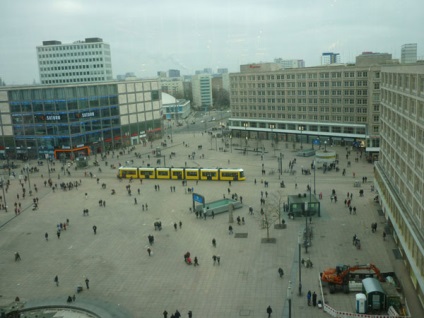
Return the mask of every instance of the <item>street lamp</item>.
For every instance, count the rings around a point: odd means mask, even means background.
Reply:
[[[3,195],[5,206],[5,210],[7,213],[7,202],[6,197],[5,190],[4,188],[5,184],[3,176],[2,176],[0,180],[1,184],[1,188],[2,188]]]
[[[287,291],[287,297],[289,305],[289,318],[291,318],[291,306],[292,296],[291,285],[291,281],[289,281],[289,283]]]
[[[230,140],[230,144],[231,154],[232,152],[232,135],[229,136]]]
[[[31,186],[29,172],[29,164],[26,164],[25,167],[27,174],[28,181],[29,185],[29,189],[31,192]]]
[[[303,149],[302,140],[302,135],[304,128],[304,126],[299,126],[298,129],[299,130],[301,135],[300,136],[300,140],[301,146],[300,144],[300,149]]]
[[[301,236],[299,232],[298,237],[298,252],[299,256],[298,260],[299,266],[299,285],[298,290],[299,294],[297,295],[301,296],[302,295],[302,291],[301,274]]]
[[[327,141],[324,141],[324,152],[326,152]]]
[[[274,136],[275,137],[273,133],[273,128],[274,130],[275,126],[274,124],[270,124],[269,127],[271,130],[271,137],[272,143],[274,150],[274,158],[275,156],[275,150],[276,146],[275,144],[275,140]]]
[[[246,147],[248,143],[248,137],[247,136],[245,137],[246,141]]]
[[[245,129],[245,134],[247,138],[247,130],[248,124],[246,121],[243,125]]]

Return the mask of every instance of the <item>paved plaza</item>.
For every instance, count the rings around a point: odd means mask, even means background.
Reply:
[[[244,217],[245,224],[232,223],[235,235],[228,234],[229,218],[227,213],[203,220],[190,213],[191,196],[181,182],[167,180],[119,181],[116,177],[117,170],[109,168],[134,159],[134,167],[149,163],[155,167],[157,158],[152,157],[152,150],[161,144],[158,140],[144,147],[138,144],[133,152],[108,157],[106,161],[100,161],[101,172],[92,165],[83,170],[69,169],[71,175],[62,172],[60,163],[55,164],[51,177],[54,184],[81,181],[77,189],[53,191],[43,183],[48,178],[47,165],[37,166],[36,160],[29,163],[41,170],[30,174],[31,186],[39,189],[33,196],[22,199],[19,175],[23,165],[16,169],[17,178],[13,179],[6,196],[9,212],[0,211],[0,244],[1,254],[0,305],[10,304],[17,296],[26,307],[65,304],[68,296],[76,295],[76,301],[69,305],[89,310],[101,317],[162,317],[165,309],[170,317],[177,309],[185,318],[191,309],[194,317],[267,317],[266,308],[272,306],[272,317],[288,317],[287,292],[290,280],[292,288],[292,318],[329,317],[320,309],[307,305],[306,294],[308,290],[318,293],[318,299],[322,299],[319,287],[319,272],[342,263],[349,265],[373,263],[383,272],[396,271],[415,317],[424,317],[401,261],[394,258],[395,245],[390,235],[383,242],[384,217],[378,213],[379,207],[373,200],[373,166],[362,157],[355,163],[355,153],[350,155],[351,166],[347,167],[345,147],[332,147],[340,156],[340,168],[347,168],[346,177],[341,172],[317,170],[315,179],[317,195],[322,192],[321,217],[312,216],[313,239],[307,255],[302,247],[301,258],[311,258],[313,269],[303,267],[301,272],[302,296],[298,295],[299,287],[298,236],[305,227],[305,218],[286,219],[287,229],[270,229],[270,236],[276,243],[262,243],[267,234],[259,218],[261,190],[266,200],[282,191],[284,196],[306,192],[307,185],[314,187],[314,175],[301,175],[301,167],[309,168],[313,159],[300,157],[283,143],[277,144],[284,156],[282,169],[288,169],[289,160],[297,159],[295,176],[285,173],[278,175],[277,159],[269,142],[264,142],[267,151],[263,156],[250,152],[244,155],[235,144],[228,152],[217,151],[222,145],[221,140],[211,141],[209,134],[192,133],[173,134],[173,140],[162,152],[167,166],[222,167],[239,167],[244,169],[248,180],[241,182],[191,182],[186,185],[204,196],[208,202],[236,193],[243,198],[243,208],[234,211],[234,217]],[[324,288],[326,302],[336,309],[355,312],[355,293],[330,295]],[[347,192],[353,193],[352,205],[357,208],[357,215],[351,215],[343,203]],[[199,259],[199,266],[185,265],[183,255],[188,251]],[[362,247],[359,251],[351,244],[354,233],[360,238]],[[68,218],[69,226],[56,237],[57,223],[65,223]],[[353,182],[367,176],[368,182],[355,189]],[[153,235],[152,256],[148,255],[148,235]],[[21,202],[22,212],[15,217],[14,202]],[[32,211],[32,199],[39,197],[39,210]],[[337,191],[338,203],[330,202],[332,189]],[[153,223],[162,221],[162,231],[155,231]],[[220,255],[220,264],[213,264],[212,255]],[[370,224],[378,222],[377,233],[372,233]],[[284,268],[285,275],[280,279],[277,269]],[[257,147],[256,141],[249,140],[249,148]],[[83,286],[83,292],[76,294],[77,285]],[[193,161],[187,157],[194,151],[196,155]],[[359,197],[359,189],[364,189],[365,197]],[[19,252],[21,260],[15,261],[15,252]],[[132,196],[125,190],[131,184]],[[135,157],[134,152],[142,153],[141,159]],[[281,180],[285,182],[286,188],[280,189]],[[250,205],[254,210],[254,216],[249,214]],[[84,208],[89,210],[88,216],[83,215]],[[217,243],[216,248],[211,244],[214,237]],[[263,181],[268,181],[269,187],[265,189]],[[100,207],[99,200],[105,201],[105,206]],[[267,174],[262,175],[262,163]],[[58,275],[58,287],[53,281]],[[233,138],[234,144],[242,142]],[[176,157],[168,156],[175,151]],[[86,288],[86,277],[90,288]]]

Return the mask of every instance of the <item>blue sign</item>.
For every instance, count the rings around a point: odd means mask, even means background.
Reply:
[[[318,139],[314,139],[313,142],[314,145],[320,145],[320,140]]]
[[[205,203],[205,199],[204,196],[203,196],[199,194],[193,193],[193,201],[198,202],[203,204]]]

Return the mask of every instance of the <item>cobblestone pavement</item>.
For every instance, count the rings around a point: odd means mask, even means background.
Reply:
[[[313,269],[301,268],[302,295],[298,296],[299,276],[298,236],[305,226],[305,218],[291,220],[285,217],[287,228],[281,230],[270,228],[270,235],[277,242],[266,244],[260,241],[267,236],[266,230],[261,227],[259,216],[261,192],[268,191],[268,201],[273,196],[304,193],[308,184],[314,185],[314,175],[300,175],[301,166],[308,167],[313,159],[297,157],[296,175],[270,173],[273,168],[277,172],[277,159],[269,143],[263,142],[269,151],[263,156],[250,153],[243,155],[235,144],[228,152],[215,151],[221,146],[221,140],[211,140],[207,134],[174,134],[171,146],[163,150],[167,166],[243,167],[248,179],[244,182],[233,182],[231,187],[225,182],[188,182],[188,186],[206,197],[207,201],[219,199],[231,192],[243,196],[243,208],[235,211],[234,216],[245,217],[245,225],[232,224],[236,234],[246,233],[245,238],[237,238],[228,234],[229,218],[227,213],[205,220],[196,218],[189,210],[191,198],[179,181],[159,180],[119,181],[109,165],[134,160],[134,165],[157,164],[151,152],[160,142],[153,142],[153,148],[137,146],[135,151],[143,154],[140,160],[133,153],[110,157],[100,163],[102,172],[92,165],[84,171],[70,168],[71,176],[64,175],[57,163],[51,176],[54,183],[82,181],[78,189],[53,191],[43,183],[47,178],[47,166],[40,166],[40,172],[30,174],[31,186],[37,185],[38,191],[31,197],[17,199],[17,193],[21,194],[18,178],[12,180],[7,194],[8,212],[0,211],[0,244],[1,254],[0,305],[11,303],[18,295],[26,307],[65,304],[68,296],[76,294],[76,300],[71,305],[89,310],[103,317],[161,317],[164,309],[171,313],[178,309],[184,318],[190,309],[195,317],[267,317],[266,308],[271,305],[274,317],[288,317],[287,291],[290,280],[292,288],[292,317],[323,317],[327,315],[315,307],[306,306],[306,292],[310,290],[319,293],[319,271],[340,264],[376,264],[383,272],[396,270],[406,292],[411,294],[409,304],[417,313],[416,317],[424,317],[413,294],[411,285],[400,260],[394,259],[392,251],[395,247],[390,235],[384,243],[381,235],[385,224],[384,218],[378,214],[379,207],[372,200],[375,194],[370,189],[373,181],[372,166],[363,158],[356,162],[352,153],[346,177],[334,171],[325,174],[317,170],[315,182],[317,194],[322,192],[321,217],[312,217],[313,241],[307,255],[302,251],[301,258],[310,258],[314,265]],[[355,311],[355,296],[346,294],[326,295],[326,301],[337,310]],[[296,154],[285,147],[285,143],[278,143],[276,153],[284,153],[283,169]],[[357,209],[357,215],[350,215],[343,202],[347,192],[353,192],[353,204]],[[184,264],[183,254],[188,251],[199,259],[199,267]],[[361,187],[365,192],[364,197],[359,197],[357,188],[353,187],[355,179],[361,180],[364,175],[369,181]],[[340,167],[347,167],[345,147],[334,147],[340,158]],[[67,218],[70,222],[66,230],[62,232],[59,240],[56,235],[57,224],[66,222]],[[358,251],[352,244],[352,237],[355,233],[361,238],[362,248]],[[22,213],[16,217],[13,211],[14,201],[22,204]],[[150,258],[147,252],[149,235],[155,235]],[[336,189],[339,199],[337,203],[330,203],[331,189]],[[39,210],[32,211],[32,197],[39,197]],[[221,265],[213,264],[212,255],[221,255]],[[162,221],[162,231],[154,231],[154,221]],[[378,222],[378,233],[372,233],[370,227],[371,222]],[[281,266],[286,274],[281,279],[276,271]],[[22,260],[14,262],[14,252],[19,252]],[[249,140],[249,148],[258,148],[256,141]],[[194,161],[187,158],[194,150],[197,155]],[[182,227],[174,230],[174,223],[182,221]],[[130,183],[132,192],[130,197],[125,190]],[[256,213],[252,216],[247,212],[250,205]],[[280,189],[279,182],[285,180],[286,188]],[[90,288],[86,289],[85,278],[89,278]],[[83,216],[83,209],[89,209],[89,216]],[[77,294],[77,285],[83,286],[83,291]],[[265,177],[261,175],[262,163],[266,171]],[[99,200],[105,201],[105,207],[99,207]],[[148,210],[142,210],[142,204],[148,204]],[[176,157],[169,158],[170,152],[176,152]],[[59,286],[52,280],[58,275]],[[266,189],[261,181],[270,182]],[[212,246],[213,237],[217,242],[217,247]],[[116,195],[111,195],[111,189],[116,189]],[[175,192],[170,191],[171,186],[177,187]],[[159,185],[161,190],[155,191],[155,185]],[[98,233],[92,232],[95,224]],[[22,166],[15,171],[18,175]],[[44,239],[47,231],[49,240]]]

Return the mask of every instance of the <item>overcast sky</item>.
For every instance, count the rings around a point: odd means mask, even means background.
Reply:
[[[276,58],[305,60],[307,66],[320,65],[320,53],[328,51],[340,53],[342,62],[352,62],[362,51],[384,52],[391,53],[394,58],[399,58],[401,45],[407,43],[418,43],[418,57],[424,57],[424,0],[418,0],[252,0],[113,0],[0,0],[1,39],[0,44],[0,77],[8,84],[28,84],[39,81],[36,47],[46,40],[58,40],[65,44],[91,37],[99,37],[111,45],[113,76],[133,72],[139,77],[153,77],[160,70],[179,69],[184,74],[193,74],[195,70],[206,68],[228,68],[230,72],[239,71],[240,64],[263,62],[271,62]]]

